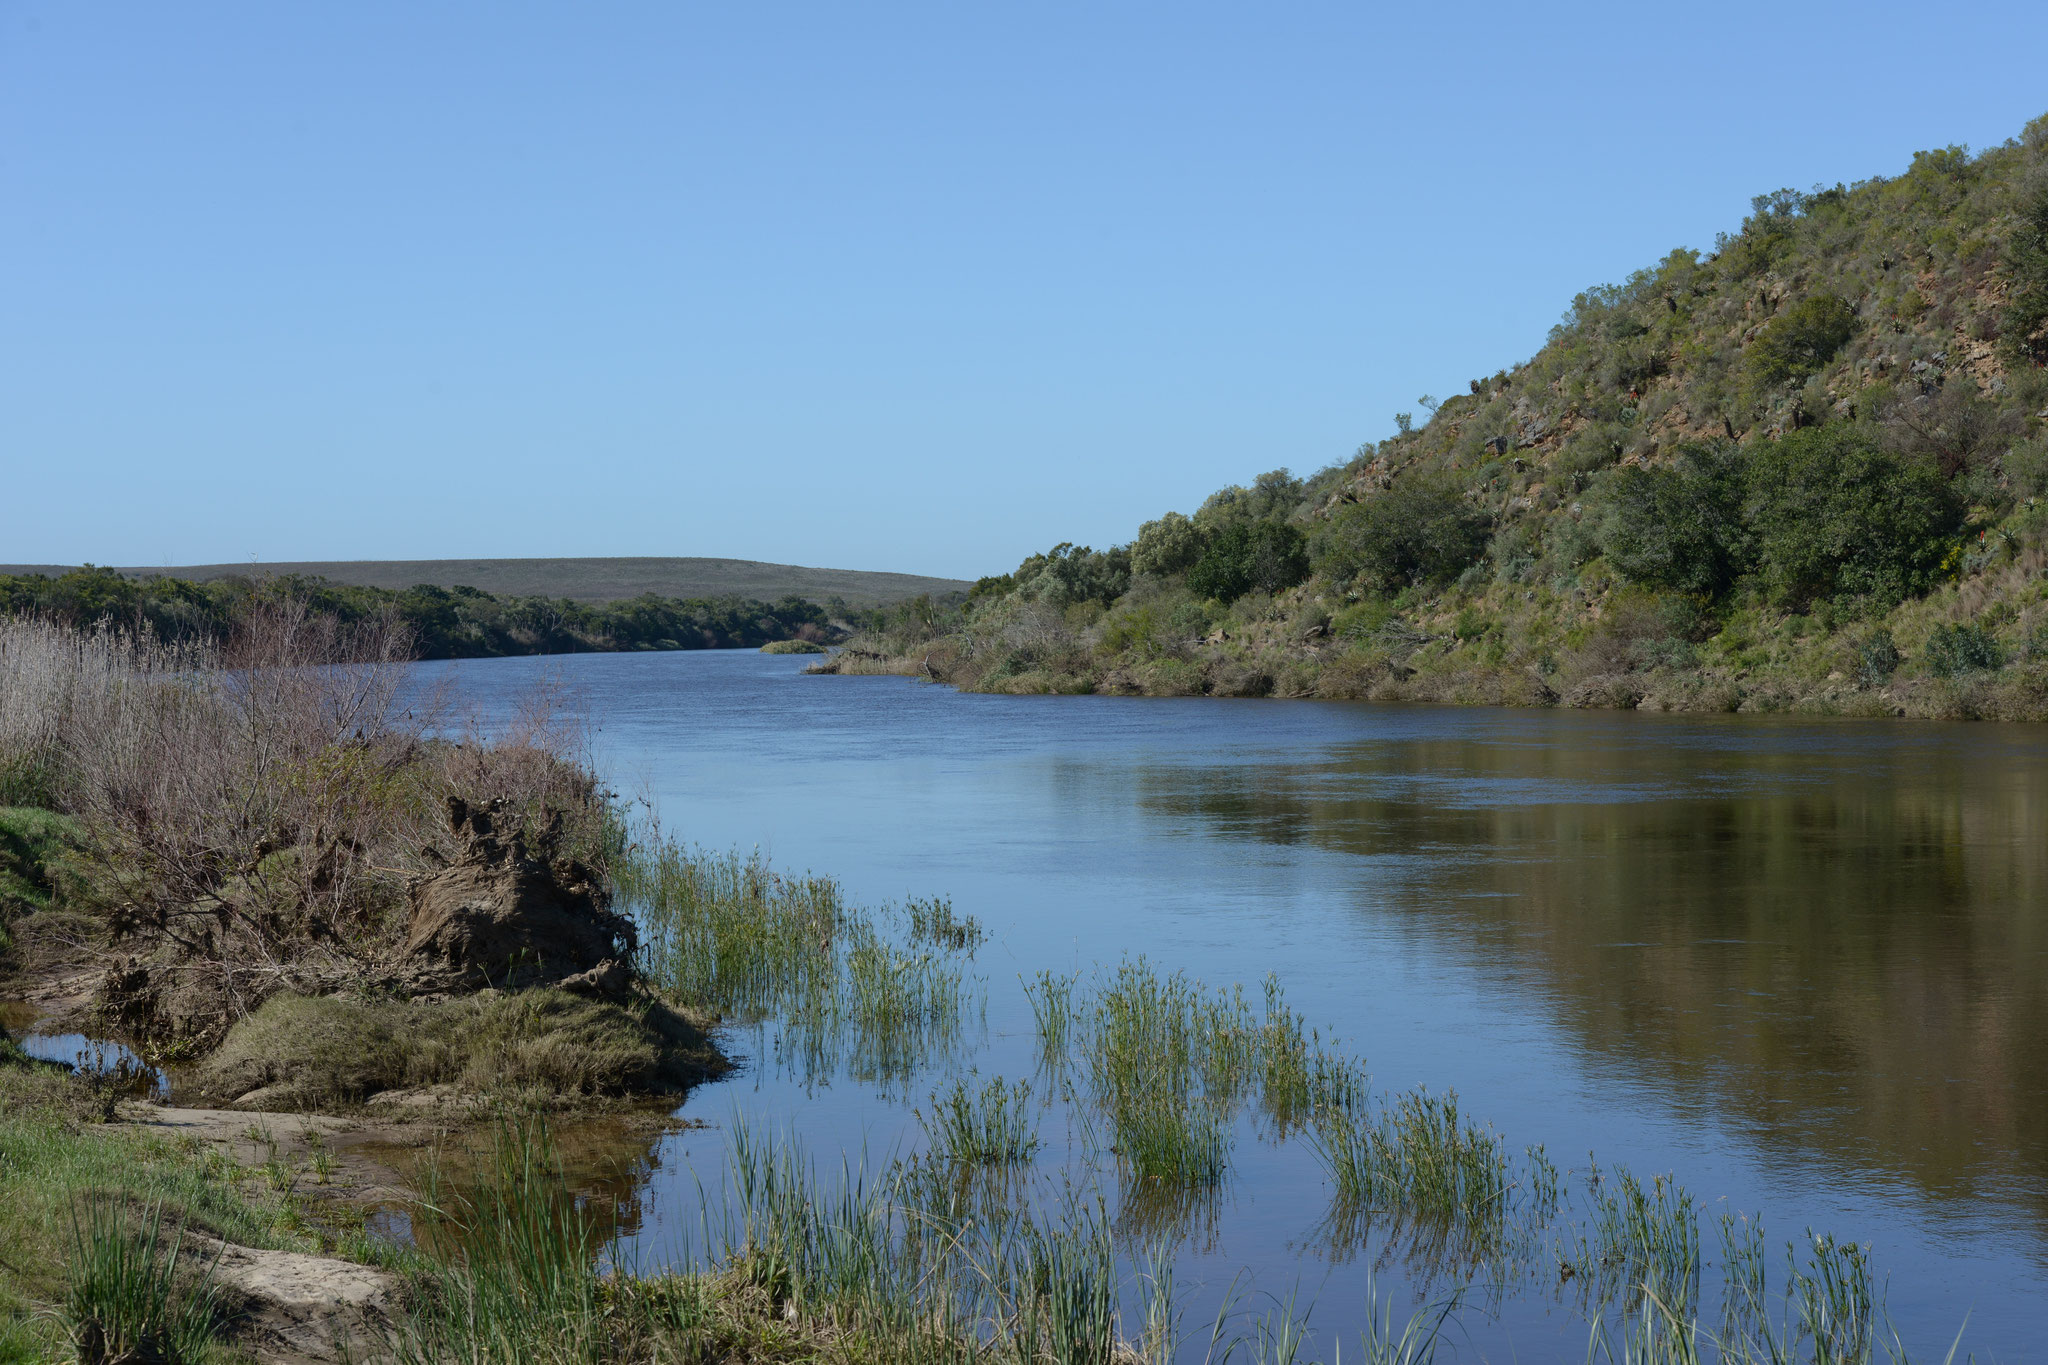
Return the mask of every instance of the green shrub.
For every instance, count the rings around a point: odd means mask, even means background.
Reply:
[[[1304,538],[1299,530],[1284,522],[1270,520],[1232,525],[1216,536],[1188,574],[1188,587],[1200,596],[1230,602],[1255,591],[1273,593],[1294,586],[1308,576],[1309,564]]]
[[[1101,552],[1064,542],[1044,553],[1024,559],[1014,574],[1017,594],[1029,600],[1039,600],[1061,608],[1083,602],[1112,603],[1130,587],[1131,557],[1127,547],[1115,547]]]
[[[1360,581],[1383,590],[1452,579],[1484,553],[1491,528],[1491,518],[1450,484],[1410,478],[1374,498],[1342,508],[1318,533],[1314,551],[1317,568],[1336,585]]]
[[[2004,457],[2002,465],[2015,493],[2023,497],[2036,497],[2048,493],[2048,435],[2015,445]]]
[[[1712,596],[1722,594],[1748,566],[1750,550],[1742,516],[1742,464],[1739,456],[1726,448],[1696,448],[1684,452],[1674,466],[1664,468],[1630,467],[1616,471],[1602,486],[1601,514],[1596,535],[1602,552],[1623,576],[1638,583]]]
[[[1837,294],[1823,293],[1806,297],[1764,326],[1748,348],[1748,359],[1753,375],[1765,385],[1792,379],[1801,379],[1821,371],[1855,333],[1855,309]]]
[[[1858,645],[1856,661],[1858,682],[1867,687],[1879,687],[1889,681],[1901,663],[1902,657],[1890,630],[1879,628]]]
[[[1799,606],[1819,597],[1851,595],[1892,602],[1927,591],[1939,578],[1962,522],[1963,508],[1953,492],[1930,466],[1881,451],[1861,432],[1839,425],[1801,430],[1751,448],[1747,462],[1747,510],[1759,569],[1774,600]]]
[[[2003,651],[1995,638],[1981,626],[1971,624],[1948,624],[1937,627],[1929,637],[1923,654],[1928,672],[1937,677],[1947,678],[2000,668],[2004,661]]]
[[[1392,605],[1384,599],[1371,599],[1345,608],[1333,615],[1328,628],[1331,636],[1344,639],[1364,639],[1379,633],[1392,617]]]

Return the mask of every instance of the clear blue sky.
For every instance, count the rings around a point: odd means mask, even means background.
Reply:
[[[1409,5],[1013,4],[66,4],[0,0],[0,561],[164,564],[221,560],[704,554],[973,577],[1062,539],[1103,545],[1129,539],[1140,521],[1278,465],[1308,473],[1391,431],[1391,414],[1532,354],[1575,292],[1737,227],[1753,193],[1900,171],[1918,147],[2001,142],[2048,108],[2048,4]]]

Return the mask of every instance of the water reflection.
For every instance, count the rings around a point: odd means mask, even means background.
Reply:
[[[1138,800],[1160,819],[1278,845],[1315,845],[1370,861],[1384,876],[1369,900],[1503,988],[1537,995],[1590,1056],[1746,1127],[1757,1142],[1805,1157],[1822,1154],[1848,1169],[1887,1168],[1944,1198],[2000,1197],[2048,1218],[2048,972],[2048,762],[2010,749],[1994,764],[1968,734],[1955,747],[1859,745],[1852,733],[1843,748],[1721,749],[1653,742],[1586,748],[1455,739],[1349,746],[1326,761],[1153,769],[1137,784]]]

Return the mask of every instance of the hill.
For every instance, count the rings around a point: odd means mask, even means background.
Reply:
[[[1170,511],[1106,551],[1064,543],[978,585],[961,611],[900,610],[836,659],[838,671],[914,671],[979,690],[1402,698],[1493,703],[2048,718],[2048,116],[1998,148],[1922,151],[1898,177],[1759,196],[1739,231],[1579,295],[1536,356],[1396,416],[1394,432],[1304,480],[1280,469],[1217,492],[1190,516]]]
[[[823,606],[836,598],[853,607],[873,607],[924,595],[964,594],[970,586],[966,581],[896,573],[818,568],[729,559],[647,558],[476,559],[250,563],[117,569],[131,578],[167,577],[197,582],[239,577],[263,578],[306,577],[346,586],[404,589],[423,584],[450,589],[465,586],[498,597],[563,599],[587,603],[608,603],[648,595],[673,599],[739,598],[764,602],[796,596]],[[61,575],[74,566],[0,565],[0,575]]]

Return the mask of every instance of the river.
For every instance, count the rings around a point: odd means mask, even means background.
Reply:
[[[767,1034],[737,1033],[740,1073],[692,1093],[682,1112],[706,1123],[640,1149],[626,1171],[621,1260],[659,1266],[695,1234],[700,1187],[719,1180],[722,1136],[736,1113],[794,1129],[816,1153],[866,1152],[872,1165],[923,1144],[910,1110],[953,1071],[1029,1076],[1035,1039],[1018,975],[1114,965],[1128,953],[1217,985],[1279,977],[1294,1008],[1368,1060],[1375,1087],[1450,1090],[1519,1149],[1540,1142],[1560,1165],[1671,1173],[1702,1201],[1702,1243],[1710,1263],[1721,1209],[1761,1213],[1774,1248],[1810,1228],[1871,1245],[1890,1316],[1918,1358],[1940,1359],[1967,1314],[1966,1351],[2035,1359],[2048,1321],[2048,728],[1267,701],[989,697],[893,678],[803,676],[804,657],[692,651],[421,665],[423,674],[500,718],[546,683],[589,720],[596,761],[619,793],[648,801],[670,833],[709,847],[757,847],[781,868],[831,873],[867,902],[943,893],[991,930],[975,966],[986,983],[986,1028],[902,1093],[839,1078],[803,1085],[777,1068]],[[1322,1225],[1330,1187],[1304,1144],[1268,1142],[1246,1127],[1218,1198],[1181,1229],[1180,1272],[1196,1320],[1237,1272],[1246,1312],[1312,1299],[1317,1352],[1352,1348],[1368,1279],[1398,1304],[1433,1301],[1443,1287],[1386,1245],[1332,1246]],[[1459,1359],[1584,1357],[1587,1325],[1540,1276],[1499,1296],[1471,1295],[1450,1338]],[[1082,1143],[1052,1115],[1037,1162],[1045,1171],[1078,1161]]]

